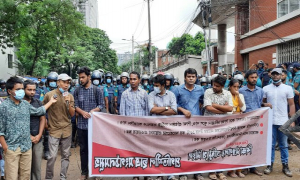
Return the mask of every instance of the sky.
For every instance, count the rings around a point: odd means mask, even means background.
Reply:
[[[111,48],[115,49],[119,53],[132,52],[132,43],[131,40],[133,35],[134,37],[135,45],[147,43],[149,38],[148,23],[148,12],[147,1],[143,0],[98,0],[99,22],[99,28],[105,31],[112,42]],[[192,20],[193,15],[198,4],[197,0],[153,0],[150,2],[151,24],[151,28],[152,44],[160,49],[166,49],[168,44],[173,37],[180,37],[185,31]],[[229,28],[227,31],[227,51],[231,53],[234,49],[234,28]],[[194,36],[199,31],[204,32],[198,25],[193,24],[192,28],[188,33]]]

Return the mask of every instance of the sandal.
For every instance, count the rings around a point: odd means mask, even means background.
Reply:
[[[245,178],[245,175],[241,172],[236,172],[237,176],[240,178]]]
[[[202,174],[198,174],[195,176],[195,180],[204,180],[204,176],[203,178]]]
[[[229,171],[228,170],[227,175],[232,178],[237,178],[239,176],[233,171]]]
[[[209,173],[208,177],[212,180],[217,180],[217,177],[215,172],[211,173]]]
[[[217,176],[218,176],[220,180],[227,180],[227,177],[222,173],[218,173]]]

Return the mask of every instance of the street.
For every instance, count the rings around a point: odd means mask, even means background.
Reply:
[[[280,159],[280,152],[276,150],[276,158],[275,160],[273,172],[269,175],[264,175],[260,177],[256,175],[252,174],[247,175],[244,179],[245,180],[283,180],[287,179],[291,180],[292,179],[299,180],[300,178],[300,166],[299,162],[300,156],[300,152],[298,148],[294,145],[293,144],[293,149],[289,151],[290,155],[289,160],[289,167],[293,174],[293,178],[286,177],[282,172],[282,167]],[[70,158],[70,163],[68,171],[68,179],[71,180],[76,180],[81,177],[80,176],[80,159],[79,148],[78,145],[76,149],[71,149],[72,154]],[[54,175],[55,173],[53,180],[59,180],[60,164],[60,151],[59,151],[55,166]],[[45,175],[46,164],[46,160],[42,160],[42,179],[44,179]],[[131,178],[118,178],[114,177],[112,178],[105,178],[103,179],[114,180],[131,180]],[[209,179],[207,173],[205,173],[204,176],[205,179]],[[265,167],[259,167],[258,170],[263,171]],[[189,180],[193,179],[193,175],[189,175]],[[237,178],[233,178],[227,177],[227,179],[239,179]],[[165,179],[167,179],[166,176]],[[225,174],[228,172],[224,173]],[[91,177],[90,180],[92,179]]]

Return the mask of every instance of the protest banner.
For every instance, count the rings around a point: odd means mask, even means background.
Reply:
[[[137,117],[119,116],[102,113],[93,113],[92,117],[89,121],[89,172],[91,177],[96,176],[157,176],[201,173],[261,166],[271,164],[272,121],[270,120],[271,114],[269,108],[261,108],[255,111],[243,114],[216,116],[192,116],[190,119],[183,116],[159,116]]]

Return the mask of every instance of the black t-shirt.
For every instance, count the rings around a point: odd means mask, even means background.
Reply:
[[[33,136],[35,136],[39,134],[40,118],[42,116],[30,116],[30,134]],[[38,108],[42,106],[43,106],[42,102],[39,100],[35,98],[32,98],[31,102],[30,103],[33,107]]]

